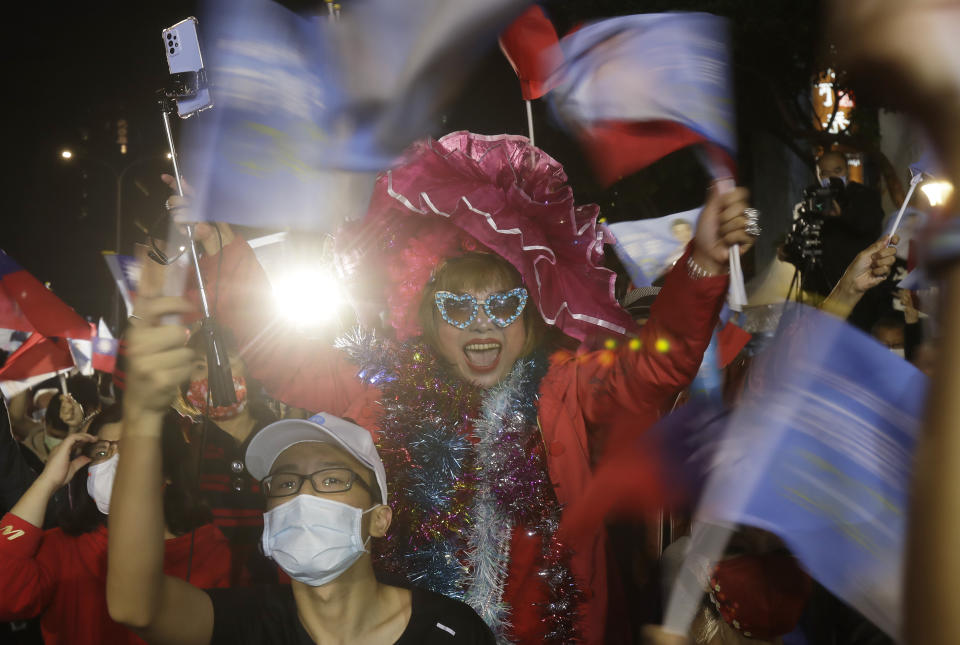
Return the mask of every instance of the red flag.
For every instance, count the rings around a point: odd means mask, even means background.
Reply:
[[[0,314],[0,327],[38,333],[47,337],[60,337],[86,340],[91,338],[91,331],[89,323],[67,305],[4,252],[0,249]]]
[[[751,339],[752,335],[741,328],[732,322],[728,321],[727,324],[717,333],[719,367],[722,369],[728,366],[736,357]]]
[[[633,121],[609,121],[595,124],[579,133],[579,137],[602,184],[607,186],[640,170],[671,153],[691,145],[707,142],[703,136],[678,122],[663,120],[641,122]]]
[[[113,373],[115,369],[117,357],[118,343],[116,339],[100,336],[93,338],[92,367],[96,370]]]
[[[501,34],[499,41],[501,49],[520,79],[522,96],[526,101],[539,98],[548,92],[547,79],[559,66],[558,36],[553,25],[540,6],[532,5]]]
[[[48,373],[74,366],[74,362],[68,346],[65,340],[48,338],[36,332],[29,337],[27,341],[8,357],[4,365],[0,370],[0,381],[15,380],[23,380],[36,375]]]

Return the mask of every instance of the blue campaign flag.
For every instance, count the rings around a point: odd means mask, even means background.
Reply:
[[[702,208],[673,214],[658,218],[619,222],[605,225],[615,239],[614,250],[626,269],[635,287],[649,286],[668,271],[682,255],[688,242],[693,238]]]
[[[762,361],[714,454],[712,471],[697,514],[701,520],[754,525],[780,535],[814,578],[896,639],[901,626],[901,589],[907,503],[911,468],[927,383],[924,375],[878,342],[828,314],[811,310],[782,331],[779,341]]]
[[[376,173],[392,164],[409,142],[430,132],[438,107],[466,75],[466,69],[486,44],[492,46],[500,29],[522,11],[528,0],[406,0],[360,0],[348,4],[340,18],[303,17],[269,0],[207,0],[202,17],[206,67],[215,107],[187,121],[184,143],[184,174],[194,187],[199,218],[266,227],[331,231],[344,221],[364,214]]]

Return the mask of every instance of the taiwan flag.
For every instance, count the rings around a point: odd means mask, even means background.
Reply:
[[[101,318],[98,330],[97,336],[93,339],[92,366],[95,370],[111,373],[115,370],[119,345],[119,341],[113,338],[103,320]]]
[[[734,106],[731,79],[727,20],[707,13],[665,13],[623,16],[592,23],[564,37],[560,43],[564,63],[548,83],[552,88],[547,96],[556,115],[567,128],[580,139],[601,182],[608,186],[677,150],[695,144],[705,144],[732,169],[736,143]]]
[[[0,381],[20,381],[35,376],[74,367],[74,361],[66,340],[62,338],[50,338],[35,332],[12,354],[7,359],[0,371]]]
[[[91,339],[91,330],[89,323],[4,252],[0,249],[0,328],[34,332],[48,338]]]

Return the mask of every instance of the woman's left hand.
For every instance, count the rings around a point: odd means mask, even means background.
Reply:
[[[715,184],[709,189],[708,198],[699,218],[693,245],[693,261],[710,273],[716,274],[726,273],[728,267],[730,247],[739,243],[741,255],[752,246],[755,238],[746,232],[748,221],[744,211],[749,207],[749,190],[740,186],[721,194]]]
[[[84,417],[84,412],[81,405],[70,394],[62,395],[61,401],[60,414],[60,420],[67,425],[71,432],[76,432],[83,425]]]

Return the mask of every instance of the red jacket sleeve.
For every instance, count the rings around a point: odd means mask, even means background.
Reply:
[[[652,421],[670,409],[677,394],[693,380],[712,336],[728,285],[728,277],[722,276],[692,279],[685,268],[686,253],[670,273],[653,307],[649,321],[642,327],[637,341],[620,343],[616,348],[586,353],[575,357],[579,407],[588,426],[608,424],[626,418]]]
[[[315,412],[323,410],[335,414],[342,414],[353,400],[362,394],[364,387],[355,377],[356,369],[344,356],[327,342],[307,339],[283,323],[275,314],[270,283],[250,246],[239,235],[218,254],[201,258],[201,265],[209,307],[217,321],[233,333],[250,376],[261,382],[271,396],[288,404]],[[195,285],[187,294],[199,305],[199,295]]]
[[[43,530],[8,512],[0,521],[0,569],[3,573],[3,583],[0,587],[0,621],[9,621],[25,619],[40,615],[50,603],[56,590],[56,576],[50,569],[42,564],[39,555],[44,534]]]

